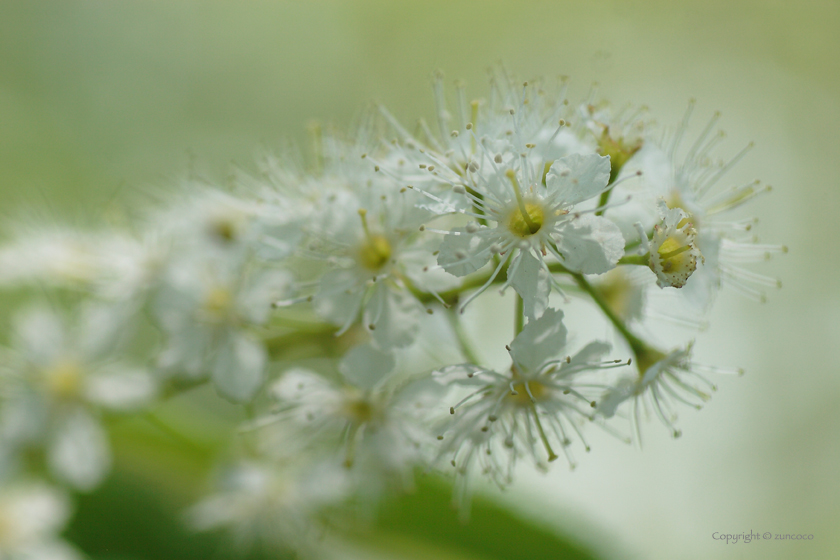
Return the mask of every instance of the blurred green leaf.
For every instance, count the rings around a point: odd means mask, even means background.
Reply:
[[[401,497],[387,504],[380,512],[378,530],[382,535],[406,537],[406,542],[429,543],[467,558],[496,559],[512,559],[595,560],[599,557],[569,537],[529,523],[493,501],[477,496],[473,498],[469,522],[460,522],[457,511],[453,509],[451,500],[452,488],[448,482],[437,477],[426,476],[420,478],[416,492]]]

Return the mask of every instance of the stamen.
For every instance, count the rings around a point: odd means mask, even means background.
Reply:
[[[532,221],[526,208],[524,200],[520,191],[520,187],[515,173],[512,168],[505,171],[505,175],[509,180],[512,186],[520,212],[531,233],[536,233],[540,228]]]

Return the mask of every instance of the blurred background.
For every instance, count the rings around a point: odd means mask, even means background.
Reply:
[[[233,163],[251,169],[254,156],[291,138],[303,142],[310,118],[346,126],[367,101],[380,100],[404,123],[431,114],[430,71],[443,69],[449,83],[462,78],[475,98],[486,94],[485,68],[499,61],[520,77],[570,75],[572,99],[584,96],[597,81],[600,94],[617,105],[646,103],[659,123],[676,123],[690,98],[697,98],[695,128],[720,109],[728,136],[719,154],[733,154],[752,140],[756,146],[729,177],[732,183],[759,178],[775,187],[773,193],[752,203],[746,213],[762,217],[758,232],[766,242],[787,244],[791,252],[755,269],[781,278],[786,286],[762,306],[728,292],[721,295],[708,331],[697,341],[698,358],[705,363],[744,367],[747,376],[719,380],[720,390],[702,412],[688,411],[680,418],[684,436],[674,442],[656,421],[649,424],[643,452],[595,436],[592,451],[572,474],[559,465],[548,474],[524,476],[509,491],[489,495],[528,523],[565,532],[603,558],[835,558],[840,546],[840,406],[840,271],[833,242],[840,239],[840,191],[836,173],[840,156],[840,4],[834,0],[779,0],[475,2],[448,1],[266,2],[33,2],[2,0],[0,10],[0,217],[7,224],[27,215],[58,223],[93,224],[106,220],[109,208],[137,204],[147,191],[171,187],[189,172],[224,181]],[[813,533],[813,541],[758,541],[728,545],[711,537],[715,533]],[[89,522],[100,514],[81,504]]]

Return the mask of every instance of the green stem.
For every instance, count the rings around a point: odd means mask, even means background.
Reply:
[[[621,258],[618,262],[619,265],[638,265],[649,266],[650,258],[650,253],[643,255],[627,255]]]
[[[521,333],[524,327],[524,302],[522,298],[519,294],[516,294],[516,299],[514,321],[514,337]]]
[[[578,284],[593,300],[603,312],[626,341],[637,358],[647,352],[647,346],[637,337],[631,333],[624,323],[609,306],[602,296],[586,279],[581,273],[570,273]]]
[[[603,208],[608,202],[612,189],[608,189],[601,193],[598,205],[601,209],[597,210],[595,213],[596,216],[601,216],[603,213]]]
[[[480,362],[469,341],[460,319],[460,315],[454,307],[447,310],[447,314],[454,333],[459,344],[460,349],[463,355],[470,363],[478,365]]]

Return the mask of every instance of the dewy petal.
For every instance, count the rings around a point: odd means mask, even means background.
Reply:
[[[528,323],[510,345],[510,355],[516,365],[524,369],[523,374],[535,374],[543,364],[560,354],[565,346],[567,331],[562,321],[563,312],[549,307],[540,318]]]
[[[231,333],[220,349],[213,366],[212,377],[217,389],[222,396],[236,402],[245,402],[251,400],[263,383],[265,366],[267,358],[265,349],[261,344],[240,333]]]
[[[419,329],[419,322],[421,311],[416,299],[408,293],[392,290],[382,282],[378,283],[370,300],[365,307],[363,320],[366,327],[374,326],[371,334],[378,346],[384,350],[408,346],[414,341]]]
[[[78,489],[84,491],[92,490],[102,481],[110,468],[111,460],[106,434],[98,422],[82,409],[78,409],[65,417],[58,427],[48,450],[48,461],[50,468],[56,475]]]
[[[482,268],[492,258],[489,249],[493,241],[489,236],[492,230],[482,229],[475,233],[467,233],[466,228],[456,228],[444,237],[438,257],[438,263],[448,272],[456,276],[465,276]]]
[[[533,255],[530,250],[520,250],[513,259],[509,270],[515,270],[514,276],[510,279],[511,285],[523,300],[523,312],[529,321],[539,318],[547,308],[551,286],[548,273],[542,265],[540,260]]]
[[[546,185],[550,196],[568,205],[573,205],[599,195],[608,184],[610,171],[610,161],[609,157],[594,154],[586,155],[573,154],[555,161],[552,165],[546,177]]]
[[[392,355],[381,351],[368,344],[353,347],[344,357],[339,365],[339,370],[348,382],[359,389],[368,390],[373,389],[395,367],[395,361]]]
[[[564,258],[564,265],[571,270],[588,274],[598,274],[606,272],[614,268],[619,260],[624,254],[625,241],[618,227],[608,219],[603,217],[589,214],[583,214],[574,219],[568,220],[558,227],[558,232],[556,240],[557,247]]]

